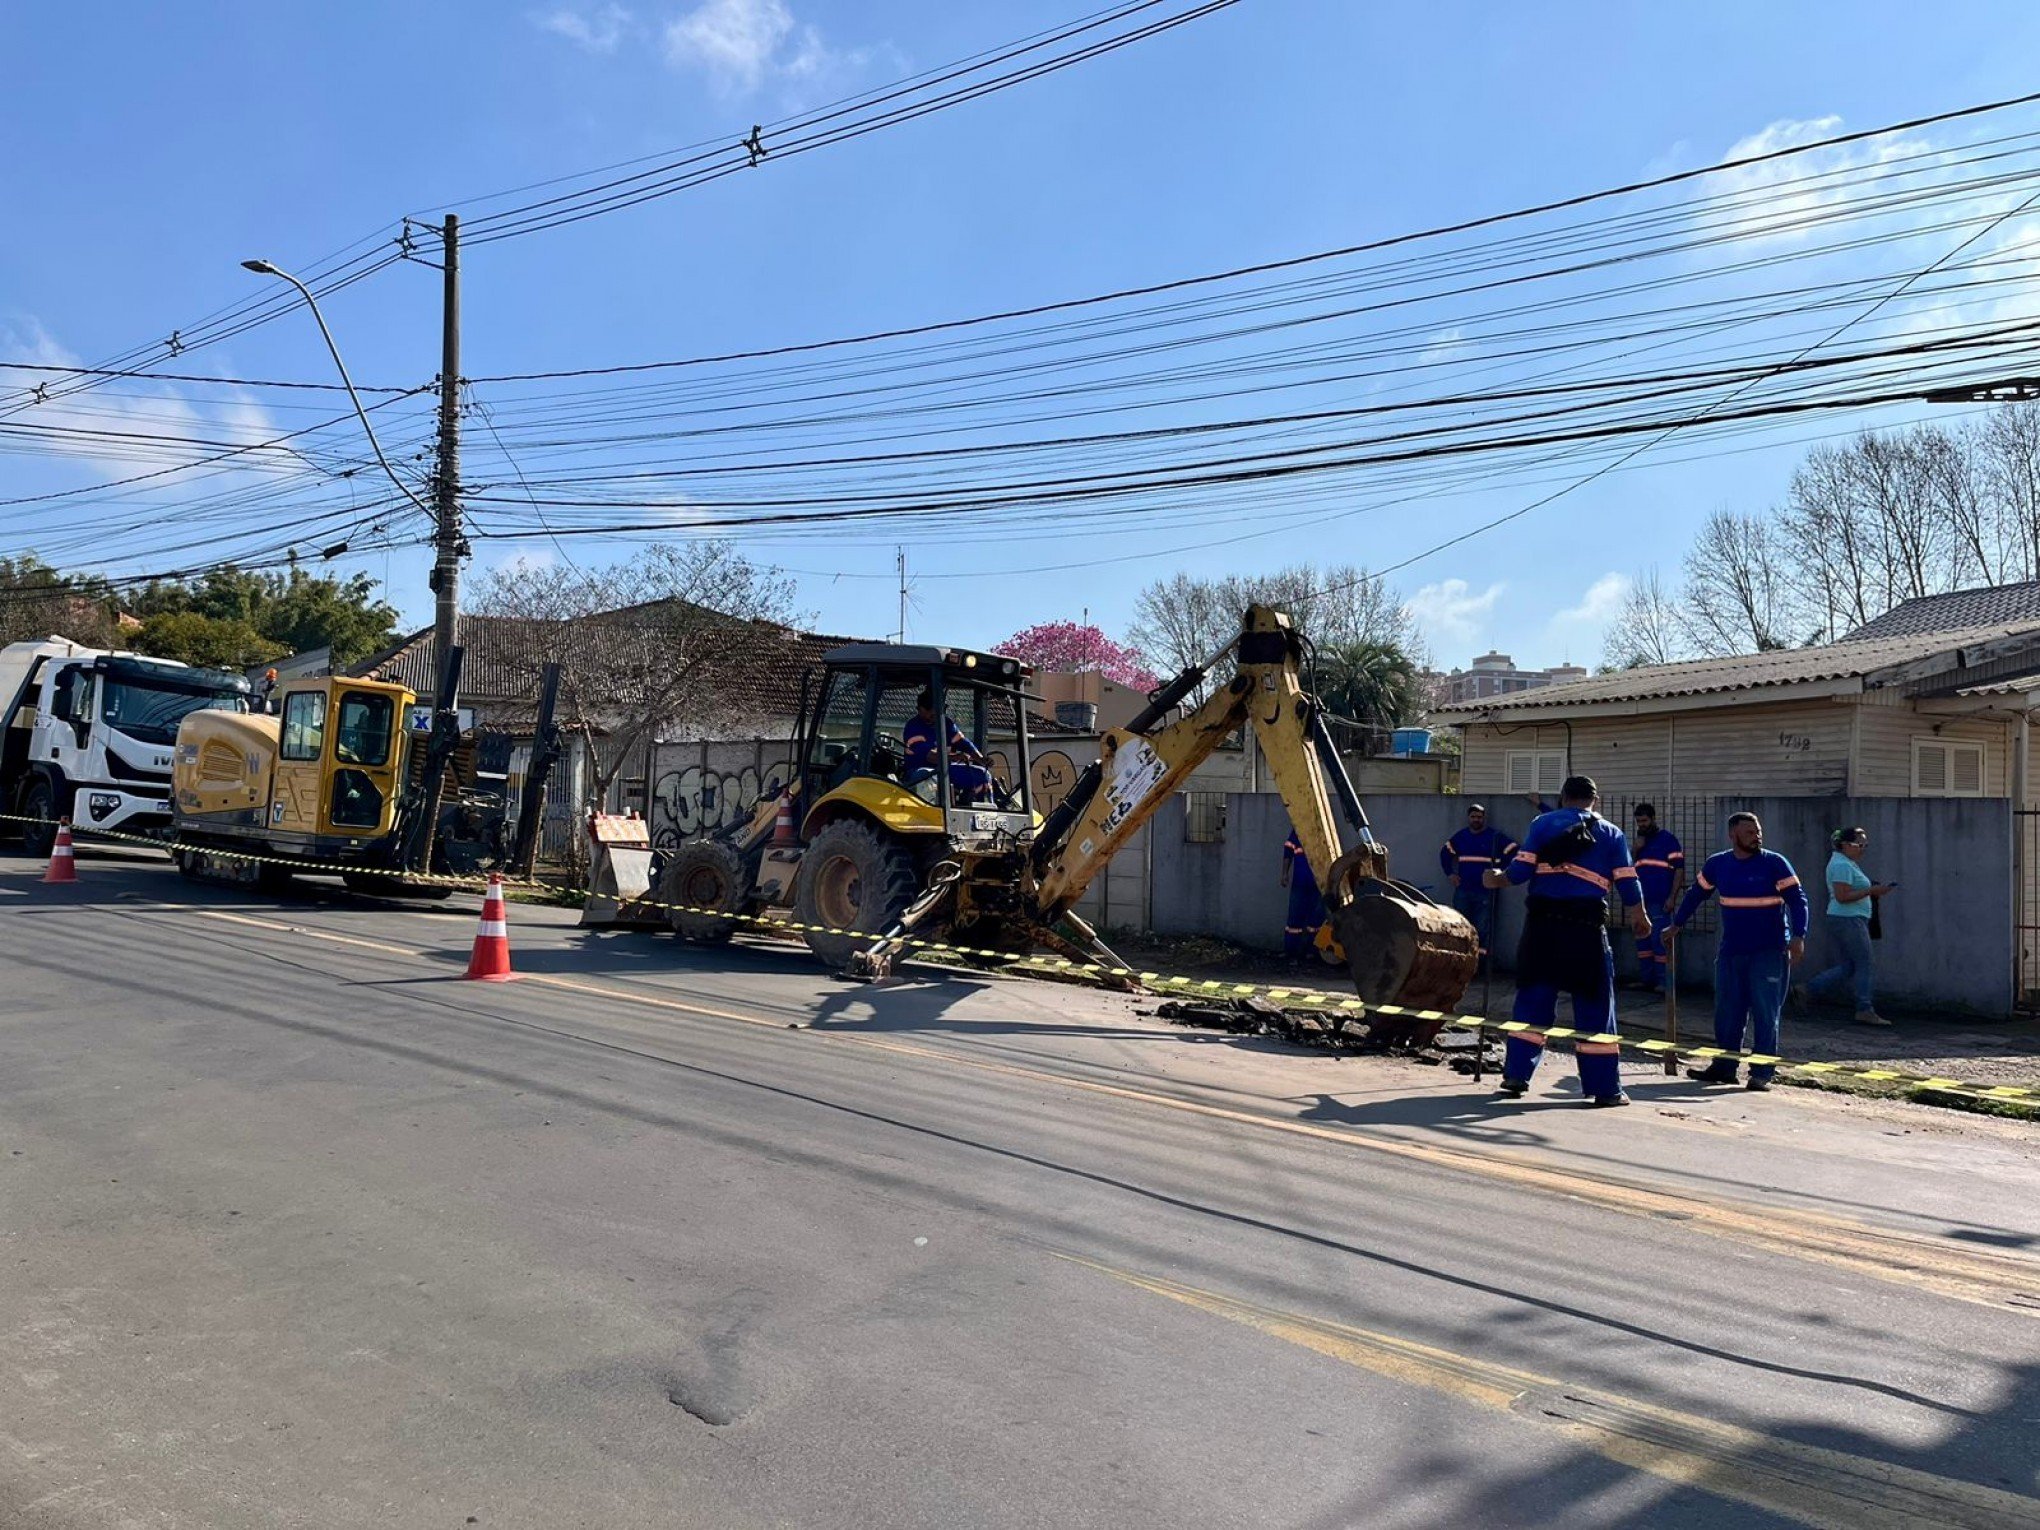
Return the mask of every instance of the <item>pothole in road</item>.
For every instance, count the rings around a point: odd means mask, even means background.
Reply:
[[[735,1422],[741,1415],[741,1410],[731,1405],[725,1400],[698,1389],[678,1378],[667,1378],[662,1388],[667,1401],[697,1420],[711,1427],[725,1427]]]

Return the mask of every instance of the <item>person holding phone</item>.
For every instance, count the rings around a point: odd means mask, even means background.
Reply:
[[[1833,852],[1826,873],[1830,895],[1826,910],[1828,931],[1838,949],[1839,960],[1805,984],[1804,998],[1824,998],[1851,981],[1853,986],[1857,1022],[1872,1026],[1888,1026],[1891,1022],[1877,1013],[1874,1003],[1874,961],[1872,940],[1878,905],[1898,884],[1873,882],[1859,864],[1868,842],[1867,830],[1859,826],[1835,830],[1831,837]]]

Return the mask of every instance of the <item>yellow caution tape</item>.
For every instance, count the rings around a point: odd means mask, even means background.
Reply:
[[[2040,1085],[1992,1085],[1837,1062],[1798,1061],[1779,1055],[1628,1037],[1613,1032],[1480,1019],[1452,1011],[1377,1004],[1313,989],[1204,979],[1075,960],[903,935],[893,941],[934,958],[958,957],[988,960],[1023,975],[1030,971],[1082,978],[1131,980],[1162,996],[1225,999],[1258,997],[1311,1013],[1331,1011],[1348,1018],[1383,1016],[1441,1023],[1441,1028],[1477,1035],[1535,1032],[1550,1040],[1611,1042],[1631,1052],[1768,1067],[1820,1077],[1836,1077],[1994,1100],[2040,1100]],[[472,889],[487,884],[490,876],[417,873],[261,854],[73,825],[71,833],[172,852],[180,850],[331,875],[344,872]],[[692,914],[768,931],[845,937],[877,943],[878,933],[647,898],[618,898],[620,908]],[[593,894],[590,888],[556,889],[533,878],[501,878],[502,885]],[[48,823],[19,815],[0,814],[0,822]]]

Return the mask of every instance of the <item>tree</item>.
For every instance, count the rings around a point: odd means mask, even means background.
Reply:
[[[1604,663],[1613,670],[1671,663],[1690,656],[1690,646],[1678,592],[1666,585],[1655,567],[1633,578],[1622,607],[1604,636]]]
[[[1269,604],[1284,610],[1320,649],[1370,642],[1391,643],[1421,659],[1413,620],[1382,578],[1355,566],[1297,565],[1267,574],[1203,579],[1180,573],[1150,584],[1138,595],[1128,636],[1132,644],[1173,673],[1204,662],[1238,635],[1241,615],[1250,604]],[[1192,699],[1199,700],[1219,678],[1214,676]]]
[[[190,581],[152,582],[134,596],[129,606],[144,622],[137,644],[143,651],[187,662],[246,667],[294,653],[328,647],[336,670],[388,645],[395,635],[396,609],[376,598],[377,583],[368,576],[312,575],[301,569],[256,573],[225,565]],[[230,652],[246,655],[238,660],[219,657]]]
[[[596,764],[594,795],[600,802],[620,770],[664,728],[704,731],[750,719],[743,683],[792,639],[792,583],[774,570],[754,564],[725,542],[654,543],[626,562],[593,571],[553,564],[510,563],[479,580],[470,607],[479,615],[512,619],[524,624],[534,679],[542,662],[560,662],[570,727],[581,728],[592,746],[598,728],[607,736]]]
[[[1362,724],[1377,735],[1418,720],[1424,713],[1424,688],[1419,667],[1409,654],[1393,642],[1366,639],[1319,648],[1315,683],[1318,696],[1335,715]]]
[[[1705,655],[1729,655],[1773,650],[1792,645],[1792,597],[1782,569],[1784,551],[1779,535],[1764,518],[1718,510],[1709,516],[1685,561],[1685,627],[1695,646]]]
[[[1095,625],[1060,621],[1029,626],[998,645],[996,651],[1020,659],[1040,670],[1060,672],[1096,672],[1108,680],[1147,693],[1161,684],[1138,649],[1112,641]]]
[[[91,647],[112,647],[117,637],[117,614],[109,586],[93,575],[67,575],[27,551],[17,555],[0,556],[0,644],[61,635]]]

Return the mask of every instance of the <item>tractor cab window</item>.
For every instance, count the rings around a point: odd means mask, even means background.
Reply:
[[[930,683],[924,674],[905,677],[894,675],[883,679],[875,708],[872,772],[916,790],[930,802],[936,800],[932,787],[922,785],[932,781],[935,773],[931,762],[914,757],[909,730],[918,713],[918,698]]]
[[[864,732],[867,696],[866,673],[860,670],[841,670],[830,673],[816,710],[807,766],[810,777],[810,790],[816,797],[864,768]]]
[[[280,757],[285,760],[306,761],[320,759],[325,735],[326,697],[324,691],[293,692],[285,699],[281,734]]]
[[[342,697],[337,708],[335,736],[335,759],[343,763],[377,768],[387,763],[390,754],[395,711],[393,699],[387,695],[347,691]]]

